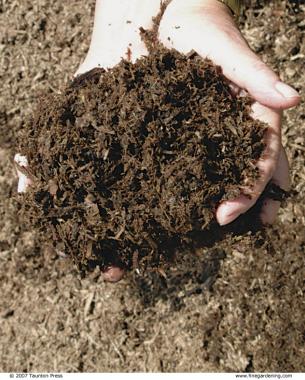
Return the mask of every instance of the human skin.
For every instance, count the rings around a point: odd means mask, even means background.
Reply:
[[[289,167],[286,155],[281,143],[281,122],[282,110],[295,106],[299,103],[300,97],[294,89],[280,81],[279,77],[260,60],[251,50],[240,32],[229,8],[218,0],[172,0],[166,9],[160,23],[159,32],[159,39],[166,46],[184,53],[194,50],[203,57],[208,57],[216,64],[222,67],[223,73],[231,82],[235,92],[249,94],[254,100],[252,111],[253,117],[267,123],[269,127],[265,136],[266,149],[264,153],[256,164],[261,174],[255,185],[250,187],[247,183],[241,184],[244,193],[236,199],[221,203],[216,212],[216,217],[220,225],[225,225],[231,222],[254,205],[267,184],[271,180],[285,190],[289,190]],[[77,70],[76,75],[86,72],[95,67],[111,68],[123,58],[135,61],[143,55],[149,54],[141,39],[139,27],[147,29],[152,28],[152,17],[156,16],[160,9],[160,0],[97,0],[96,4],[94,25],[91,42],[86,58]],[[280,203],[272,200],[266,200],[262,210],[261,218],[264,223],[269,224],[275,220]],[[123,271],[118,271],[118,268],[111,268],[103,275],[106,279],[114,282],[119,280],[123,275]],[[19,179],[18,191],[25,191],[30,182],[23,174],[19,172]]]
[[[159,37],[162,43],[169,47],[173,47],[181,52],[186,53],[193,49],[203,57],[208,57],[215,63],[222,67],[224,75],[231,81],[235,89],[248,93],[255,101],[252,108],[253,117],[267,123],[269,127],[265,136],[266,149],[257,164],[260,176],[255,185],[250,187],[242,183],[243,195],[233,200],[221,203],[216,212],[216,218],[221,226],[231,222],[254,205],[267,184],[271,180],[285,190],[289,189],[290,184],[289,175],[289,167],[286,155],[281,143],[281,122],[282,110],[297,105],[300,100],[298,93],[289,86],[280,81],[279,77],[260,60],[251,50],[240,32],[230,11],[227,6],[216,0],[173,0],[168,7],[161,21],[159,32]],[[264,223],[271,224],[275,219],[280,203],[272,200],[266,200],[262,211],[261,218]]]

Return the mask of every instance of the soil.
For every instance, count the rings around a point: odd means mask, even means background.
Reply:
[[[155,271],[140,276],[132,271],[116,286],[103,282],[97,270],[81,281],[68,257],[49,248],[41,248],[32,231],[26,228],[16,209],[16,176],[12,163],[12,157],[16,150],[15,139],[36,102],[37,92],[44,91],[59,95],[62,81],[68,82],[86,52],[89,40],[94,4],[77,0],[55,2],[10,0],[0,5],[1,56],[0,60],[2,87],[0,118],[1,127],[0,194],[1,198],[0,269],[2,303],[0,307],[0,371],[85,371],[92,372],[115,371],[246,371],[304,371],[305,363],[304,283],[305,273],[305,164],[304,159],[305,143],[304,104],[285,113],[283,127],[283,140],[291,165],[292,185],[297,194],[280,212],[277,223],[266,231],[267,236],[257,245],[249,234],[241,239],[234,237],[231,244],[223,246],[221,242],[211,248],[196,247],[196,255],[178,255],[176,266],[161,273]],[[304,21],[305,7],[297,2],[275,1],[253,1],[242,22],[243,31],[252,48],[289,83],[293,84],[301,93],[304,83]]]
[[[20,152],[29,159],[29,175],[32,179],[31,191],[20,198],[30,227],[38,226],[44,241],[54,243],[55,249],[73,257],[81,271],[94,268],[98,265],[102,270],[110,266],[141,269],[162,267],[162,262],[171,260],[177,251],[188,251],[194,243],[192,237],[203,233],[216,241],[223,237],[214,216],[216,208],[222,200],[239,196],[239,185],[247,182],[249,187],[258,175],[255,164],[264,149],[263,139],[266,125],[251,118],[251,102],[249,98],[231,96],[229,84],[221,73],[221,69],[193,53],[187,56],[157,45],[148,56],[140,59],[134,64],[124,61],[109,71],[97,68],[80,76],[59,95],[48,96],[42,102],[22,131]],[[239,221],[245,225],[247,216]]]

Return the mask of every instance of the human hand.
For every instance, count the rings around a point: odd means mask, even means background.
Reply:
[[[116,65],[123,58],[134,61],[143,55],[147,55],[147,49],[141,38],[139,29],[142,27],[149,30],[152,26],[152,18],[158,14],[160,7],[160,0],[97,0],[96,3],[94,27],[90,47],[87,56],[76,72],[75,76],[79,75],[97,67],[108,69]],[[15,158],[15,163],[19,181],[17,191],[20,193],[26,192],[28,188],[31,184],[31,180],[27,174],[28,162],[26,157],[16,153]],[[124,270],[118,267],[111,266],[102,274],[105,280],[111,282],[117,282],[124,276]]]
[[[290,186],[289,173],[289,167],[286,155],[281,143],[281,110],[292,107],[298,104],[300,100],[298,93],[289,86],[280,81],[279,77],[262,62],[251,50],[236,25],[229,8],[218,0],[172,0],[162,18],[159,29],[159,38],[162,43],[169,48],[173,48],[185,54],[193,50],[203,57],[207,57],[222,68],[224,75],[231,81],[235,94],[245,90],[255,101],[252,107],[252,113],[253,117],[270,125],[265,135],[266,148],[261,158],[256,164],[260,172],[260,178],[253,187],[242,183],[243,194],[236,199],[221,203],[216,212],[216,216],[220,225],[227,225],[254,205],[267,184],[271,180],[283,189],[288,191]],[[267,199],[263,207],[261,217],[263,223],[273,223],[281,203]]]
[[[77,70],[76,75],[84,73],[96,67],[111,68],[120,62],[122,58],[135,62],[140,56],[148,54],[147,48],[142,40],[140,32],[140,27],[147,29],[151,29],[153,24],[152,18],[158,14],[160,9],[160,0],[97,0],[96,2],[94,26],[90,46],[86,57],[84,61]]]

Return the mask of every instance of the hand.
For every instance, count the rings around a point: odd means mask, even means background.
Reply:
[[[249,93],[255,101],[252,108],[253,117],[269,124],[265,137],[266,149],[257,165],[260,171],[260,178],[253,187],[248,187],[242,183],[244,194],[236,199],[223,202],[217,209],[216,216],[220,225],[225,225],[231,222],[254,205],[267,184],[271,180],[285,190],[289,190],[290,183],[289,178],[289,167],[286,155],[281,143],[281,110],[297,105],[300,100],[298,93],[289,86],[280,81],[277,75],[264,64],[251,50],[239,31],[235,23],[229,8],[218,0],[172,0],[165,12],[161,21],[159,31],[159,37],[162,43],[169,48],[173,48],[185,54],[194,50],[203,57],[208,57],[216,64],[222,67],[224,75],[232,82],[232,86],[236,92],[243,90]],[[267,200],[264,205],[261,216],[263,223],[272,223],[276,216],[280,203],[272,200]]]
[[[141,39],[139,28],[142,27],[149,30],[152,26],[152,18],[158,14],[160,7],[160,0],[97,0],[96,3],[94,27],[90,47],[88,53],[84,61],[78,69],[75,75],[84,73],[96,67],[100,67],[108,69],[120,62],[122,58],[128,59],[134,62],[138,58],[148,53],[145,45]],[[16,168],[19,180],[18,183],[18,192],[21,193],[26,191],[31,182],[26,173],[28,162],[26,157],[16,154],[15,157]],[[105,280],[111,282],[117,282],[124,276],[124,270],[120,268],[111,266],[102,274]]]
[[[158,14],[160,9],[160,0],[97,0],[96,4],[94,26],[89,50],[84,61],[77,70],[76,75],[84,73],[96,67],[111,68],[121,61],[122,58],[130,60],[134,62],[143,55],[148,55],[147,49],[141,38],[139,28],[150,29],[153,24],[152,18]]]

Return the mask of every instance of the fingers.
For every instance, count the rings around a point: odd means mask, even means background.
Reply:
[[[28,166],[28,161],[26,157],[21,155],[18,153],[14,156],[15,165],[18,177],[18,183],[17,192],[19,193],[25,193],[29,185],[31,185],[31,181],[20,169],[29,167]]]
[[[254,54],[250,50],[246,45],[236,40],[227,40],[227,36],[221,36],[220,41],[226,47],[224,50],[220,49],[211,56],[211,59],[223,68],[224,75],[240,87],[246,89],[253,98],[260,103],[270,107],[283,109],[295,106],[299,103],[300,98],[297,92],[292,88],[286,84],[280,81],[278,77]]]
[[[280,155],[278,161],[276,169],[273,175],[272,181],[281,188],[286,191],[290,191],[290,182],[289,169],[289,165],[286,153],[283,147],[281,147]],[[278,210],[280,206],[280,202],[271,199],[267,199],[263,207],[261,214],[261,219],[264,224],[271,224],[275,221]]]
[[[108,268],[102,273],[102,276],[105,281],[114,283],[120,281],[123,277],[125,273],[124,269],[117,267],[112,266]]]
[[[269,107],[282,109],[292,107],[298,104],[300,100],[298,93],[292,88],[286,84],[280,81],[278,76],[259,58],[252,52],[240,34],[237,29],[230,32],[217,31],[214,35],[215,48],[210,49],[209,58],[222,67],[224,75],[234,83],[240,87],[247,90],[250,95],[257,101],[264,105]],[[197,49],[200,55],[204,55],[205,51],[198,45]]]
[[[257,167],[260,175],[253,187],[245,186],[242,187],[243,195],[233,200],[223,202],[218,208],[216,212],[216,217],[220,225],[225,225],[233,221],[240,215],[244,213],[254,205],[268,183],[274,177],[278,165],[281,148],[281,136],[280,132],[281,116],[280,111],[270,109],[256,102],[253,106],[253,117],[270,125],[265,134],[265,141],[266,147],[261,158],[257,161]],[[268,210],[267,213],[269,215]]]
[[[218,222],[222,225],[228,224],[254,205],[268,182],[273,178],[280,186],[284,186],[289,179],[287,161],[281,149],[280,122],[280,112],[272,109],[283,109],[297,105],[300,100],[298,93],[292,88],[280,81],[279,77],[260,60],[251,50],[236,26],[226,6],[218,2],[207,0],[190,0],[186,2],[182,0],[172,0],[162,19],[159,31],[159,38],[165,46],[174,48],[183,53],[194,50],[203,57],[207,57],[222,67],[224,75],[238,87],[247,91],[256,101],[253,110],[253,116],[262,121],[268,123],[269,127],[265,136],[266,148],[262,158],[257,162],[260,177],[253,187],[243,187],[243,195],[236,199],[222,203],[218,208],[216,214]],[[273,221],[279,206],[277,202],[268,200],[263,208],[262,217],[265,223]]]
[[[208,57],[216,64],[221,66],[226,77],[241,88],[246,89],[255,100],[268,107],[282,109],[292,107],[299,103],[300,97],[294,89],[280,81],[278,76],[259,59],[250,48],[242,36],[226,6],[218,2],[201,1],[197,0],[183,5],[181,1],[174,0],[165,13],[159,29],[159,35],[161,40],[166,46],[174,48],[184,53],[194,50],[203,57]],[[175,10],[175,4],[179,5]]]

